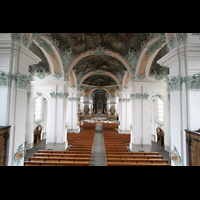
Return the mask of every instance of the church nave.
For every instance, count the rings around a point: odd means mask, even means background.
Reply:
[[[66,152],[59,159],[54,151],[50,153],[49,161],[61,162],[70,165],[100,165],[105,166],[105,161],[118,159],[115,164],[129,164],[123,159],[130,155],[132,160],[138,157],[133,153],[158,151],[172,166],[200,166],[200,120],[199,116],[200,104],[200,33],[0,33],[0,158],[0,166],[24,166],[24,162],[31,159],[39,162],[42,158],[34,158],[33,152],[40,156],[44,156],[37,151],[51,149],[58,152]],[[83,126],[102,121],[106,124],[116,123],[117,127],[107,135],[99,129],[101,125],[97,125],[97,130],[81,131]],[[116,152],[121,150],[127,155],[119,160],[121,156],[113,156]],[[109,134],[113,141],[109,141],[113,145],[105,144]],[[109,159],[107,155],[109,151],[113,153]],[[122,139],[118,148],[117,144],[119,139]],[[131,141],[123,142],[126,137]]]
[[[123,145],[124,149],[118,150],[121,148],[119,144],[120,140],[122,143],[124,140],[119,139],[117,143],[114,143],[114,138],[112,143],[104,143],[104,134],[106,134],[106,138],[111,136],[109,136],[113,129],[109,129],[109,124],[105,124],[106,126],[105,133],[103,134],[102,124],[97,122],[96,126],[94,138],[91,152],[87,152],[91,154],[88,158],[84,151],[86,151],[85,147],[88,148],[88,143],[86,146],[78,142],[70,142],[69,148],[65,151],[51,151],[54,149],[50,149],[46,150],[45,140],[36,145],[31,149],[26,151],[26,155],[24,161],[25,159],[25,165],[34,166],[76,166],[91,166],[107,166],[112,164],[118,158],[120,158],[117,165],[119,165],[119,161],[128,160],[129,164],[138,159],[137,157],[141,159],[147,157],[148,154],[157,152],[155,156],[154,154],[154,159],[162,156],[162,159],[168,159],[168,164],[171,164],[171,159],[170,161],[169,153],[152,141],[152,146],[150,152],[144,152],[139,151],[139,153],[136,152],[134,153],[129,150],[127,145]],[[71,136],[79,137],[82,133],[71,133]],[[116,136],[121,136],[117,132],[113,134]],[[83,149],[79,152],[74,150],[76,149]],[[107,156],[105,153],[105,146],[107,149]],[[35,164],[26,162],[30,160]],[[72,162],[80,162],[77,164],[72,164]],[[149,155],[149,158],[153,158],[153,155]],[[89,163],[87,164],[85,163],[89,158]],[[76,141],[73,139],[69,139],[69,141]],[[90,129],[85,129],[86,133]],[[132,157],[134,160],[130,160]],[[54,163],[51,163],[53,159]],[[85,125],[89,125],[88,123]],[[112,122],[110,125],[112,126]]]

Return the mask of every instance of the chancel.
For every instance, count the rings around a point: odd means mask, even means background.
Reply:
[[[174,166],[199,165],[200,155],[200,121],[199,117],[200,101],[200,33],[0,33],[0,103],[1,107],[0,118],[0,165],[13,166],[118,166]]]

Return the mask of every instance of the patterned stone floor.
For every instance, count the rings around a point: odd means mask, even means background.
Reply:
[[[95,133],[93,147],[91,157],[90,166],[106,166],[106,160],[104,144],[104,139],[103,135],[102,126],[101,124],[97,124],[96,127],[96,131]]]

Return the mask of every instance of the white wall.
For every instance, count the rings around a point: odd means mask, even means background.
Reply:
[[[135,151],[142,150],[141,146],[145,146],[143,150],[150,151],[151,141],[151,135],[155,135],[156,133],[156,129],[157,125],[155,122],[156,117],[157,113],[157,109],[156,102],[153,102],[154,98],[155,99],[159,97],[156,95],[161,95],[164,102],[164,104],[168,109],[169,102],[167,102],[168,95],[169,93],[168,88],[166,83],[161,82],[157,81],[157,83],[148,82],[135,82],[137,81],[130,83],[131,91],[133,95],[140,94],[145,94],[143,93],[149,94],[148,99],[143,99],[142,97],[138,99],[134,96],[132,100],[130,102],[131,115],[130,119],[132,119],[131,123],[132,121],[133,128],[131,131],[131,138],[130,149]],[[165,146],[166,146],[165,150],[168,150],[170,145],[169,140],[170,135],[169,130],[169,123],[167,123],[167,120],[169,120],[169,112],[166,112],[164,117],[165,121],[164,120],[164,125],[162,128],[165,133],[165,137],[168,139],[165,139]],[[138,146],[138,148],[135,147]]]

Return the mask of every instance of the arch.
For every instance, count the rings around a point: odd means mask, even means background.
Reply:
[[[70,82],[72,85],[73,86],[78,87],[77,86],[77,81],[75,73],[72,71],[71,70],[70,77]],[[75,85],[73,85],[73,84],[74,84]]]
[[[129,84],[130,80],[130,75],[128,80],[128,76],[129,72],[127,71],[124,76],[123,79],[122,86],[125,87]]]
[[[92,93],[93,92],[98,89],[95,88],[93,89],[89,92],[88,96],[90,96]],[[108,89],[104,88],[102,89],[105,90],[109,95],[109,99],[110,97],[110,93]]]
[[[47,43],[51,45],[51,47],[53,54],[47,52],[44,48],[40,46],[36,39],[33,40],[33,41],[44,54],[47,59],[48,62],[50,67],[51,73],[53,76],[53,73],[60,73],[64,74],[62,61],[60,55],[58,51],[49,39],[43,36],[40,36],[40,38],[37,38],[43,40]],[[59,67],[59,69],[58,69],[55,67]]]
[[[148,43],[144,49],[142,51],[138,59],[137,66],[136,64],[135,76],[139,73],[142,66],[144,66],[141,64],[144,64],[145,70],[144,68],[145,72],[145,73],[143,73],[144,75],[146,72],[146,65],[144,61],[146,61],[146,63],[148,62],[151,56],[150,54],[147,58],[146,54],[148,47],[149,46],[156,42],[160,40],[160,38],[158,37],[156,37],[154,38],[148,42]]]
[[[63,65],[61,57],[58,51],[50,40],[43,36],[41,36],[41,38],[51,45],[53,52],[55,53],[58,64],[59,64],[60,72],[62,72],[62,74],[64,74]]]
[[[45,99],[46,101],[46,107],[45,109],[46,117],[43,122],[44,124],[45,122],[45,128],[47,133],[49,131],[47,130],[49,126],[50,121],[49,120],[50,107],[49,104],[50,106],[50,101],[49,97],[43,94],[39,96],[38,95],[34,95],[34,97],[30,98],[29,102],[28,106],[29,104],[29,119],[31,119],[32,120],[28,120],[28,124],[27,128],[28,130],[27,134],[28,148],[29,149],[33,147],[34,135],[33,135],[35,127],[36,127],[34,115],[35,115],[35,102],[38,97],[41,97]]]
[[[149,99],[148,103],[149,101],[149,105],[151,105],[152,101],[156,99],[156,98],[160,98],[164,103],[164,105],[167,105],[169,102],[165,99],[167,98],[165,98],[159,94],[155,94],[157,95],[154,95],[150,98]]]
[[[154,59],[160,51],[166,44],[166,42],[164,42],[161,46],[161,47],[156,50],[155,51],[151,56],[146,66],[146,67],[145,73],[148,77],[150,69],[152,64],[154,60]]]
[[[149,108],[151,120],[150,126],[151,140],[155,141],[153,142],[157,141],[157,139],[156,128],[162,124],[163,127],[164,125],[164,132],[166,127],[165,125],[166,123],[165,112],[166,102],[167,100],[160,95],[158,94],[153,96],[152,96],[149,101]],[[158,100],[159,98],[163,103],[163,122],[158,120],[158,104],[156,104]],[[168,134],[166,131],[165,136],[165,138],[168,137],[169,132]],[[152,101],[157,100],[154,102]]]
[[[46,99],[47,101],[47,105],[51,104],[50,103],[50,101],[49,97],[44,94],[41,94],[41,96],[38,96],[38,95],[32,98],[30,98],[30,104],[34,104],[36,99],[39,97],[42,97]]]
[[[115,58],[122,62],[122,63],[126,68],[129,72],[131,76],[132,76],[132,75],[129,65],[126,61],[119,53],[118,53],[107,49],[103,51],[101,55],[107,55]],[[73,60],[69,68],[67,76],[69,76],[70,73],[74,66],[82,59],[89,56],[94,55],[96,54],[94,53],[98,52],[94,49],[93,50],[89,50],[82,53],[78,55],[74,61]]]
[[[37,46],[43,53],[47,60],[47,61],[49,64],[50,69],[51,73],[52,74],[54,70],[54,66],[52,61],[48,53],[41,47],[40,46],[38,42],[34,39],[33,41]]]
[[[96,75],[96,70],[94,71],[92,71],[83,76],[81,80],[80,81],[79,86],[81,86],[81,85],[85,79],[89,77],[89,76]],[[104,75],[110,76],[112,78],[117,82],[118,87],[120,87],[120,83],[116,76],[111,73],[107,71],[105,71]]]

